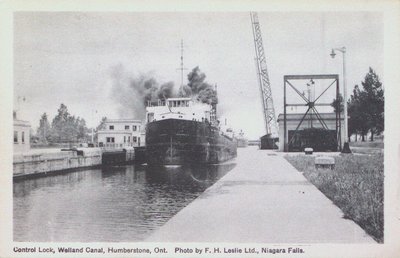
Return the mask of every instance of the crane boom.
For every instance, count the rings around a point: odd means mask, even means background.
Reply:
[[[251,18],[254,40],[256,58],[255,56],[257,75],[258,73],[259,84],[261,95],[263,107],[264,118],[266,133],[271,135],[275,138],[278,134],[278,129],[273,102],[271,87],[269,78],[268,73],[266,59],[262,38],[260,26],[257,13],[252,11],[250,14]]]

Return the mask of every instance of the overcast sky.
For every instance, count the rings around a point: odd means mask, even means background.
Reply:
[[[97,125],[103,115],[111,118],[128,117],[130,112],[122,113],[117,111],[119,104],[112,89],[112,70],[120,66],[126,76],[136,77],[142,74],[152,74],[160,84],[173,80],[178,88],[180,84],[180,74],[178,70],[180,63],[180,40],[184,40],[185,49],[184,60],[186,68],[191,69],[197,65],[207,75],[206,82],[218,85],[220,117],[226,117],[235,130],[242,129],[249,138],[255,139],[265,133],[261,101],[254,60],[254,44],[249,13],[118,13],[16,12],[14,18],[14,108],[19,109],[20,117],[31,122],[34,129],[38,126],[41,113],[47,112],[52,120],[61,102],[67,106],[71,114],[85,118],[89,127]],[[316,12],[259,13],[259,15],[276,113],[276,116],[283,111],[283,76],[289,74],[339,74],[342,80],[342,57],[339,53],[334,60],[329,55],[332,47],[347,47],[347,82],[350,93],[355,84],[360,85],[370,66],[383,78],[383,22],[381,13],[361,12],[326,13]],[[320,100],[330,102],[334,97],[333,91]],[[315,89],[317,96],[327,82],[321,82]],[[302,102],[291,92],[290,101]],[[18,96],[25,97],[25,101],[17,101]],[[305,81],[298,88],[305,88]]]

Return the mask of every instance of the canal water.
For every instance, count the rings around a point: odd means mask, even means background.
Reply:
[[[87,170],[13,182],[13,213],[14,241],[39,242],[61,241],[76,242],[119,242],[142,241],[148,236],[196,198],[209,187],[234,167],[235,163],[198,167],[152,167],[128,165]]]

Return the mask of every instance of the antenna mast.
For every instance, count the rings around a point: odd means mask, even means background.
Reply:
[[[267,134],[271,134],[275,138],[278,134],[278,126],[276,120],[275,112],[273,102],[271,87],[267,69],[266,58],[262,38],[260,26],[258,19],[258,16],[256,12],[250,12],[251,19],[254,39],[256,57],[255,58],[256,68],[258,76],[261,95],[262,99],[264,118],[265,125]]]
[[[181,59],[180,68],[176,69],[181,71],[181,86],[185,85],[183,83],[183,71],[188,69],[184,68],[184,61],[183,57],[184,49],[183,40],[182,38],[180,47],[181,51]]]

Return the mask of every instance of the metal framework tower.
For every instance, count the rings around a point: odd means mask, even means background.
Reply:
[[[267,68],[265,52],[264,50],[261,32],[260,25],[258,20],[258,16],[256,12],[250,12],[251,19],[254,39],[256,58],[255,56],[256,68],[258,75],[260,90],[262,100],[264,116],[264,120],[266,128],[266,133],[269,134],[273,137],[278,137],[278,129],[273,102],[272,93]]]

